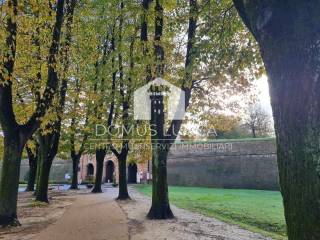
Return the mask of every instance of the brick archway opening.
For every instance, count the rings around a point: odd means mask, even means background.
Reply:
[[[93,176],[94,174],[94,167],[92,163],[89,163],[87,166],[87,176]]]
[[[113,178],[115,167],[114,163],[112,163],[114,162],[110,160],[106,162],[106,174],[105,181],[106,183],[110,183],[113,182]]]
[[[137,164],[133,163],[130,163],[128,166],[128,183],[137,183]]]

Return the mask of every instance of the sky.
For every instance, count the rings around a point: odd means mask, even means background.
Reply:
[[[272,114],[272,111],[270,101],[269,88],[267,76],[263,75],[260,79],[256,80],[255,84],[257,89],[257,94],[259,101],[261,105],[268,113]]]
[[[269,87],[268,83],[268,79],[266,75],[265,75],[260,78],[254,81],[255,88],[254,89],[258,98],[258,101],[262,108],[270,114],[271,117],[272,115],[272,110],[270,102]],[[187,129],[189,130],[196,135],[199,134],[199,124],[188,122],[187,125]]]

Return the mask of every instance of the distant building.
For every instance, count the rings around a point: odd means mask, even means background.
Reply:
[[[143,163],[127,163],[127,177],[128,183],[146,183],[150,179],[151,173],[151,161],[147,161]],[[96,163],[95,154],[86,154],[81,157],[78,171],[78,175],[79,183],[86,180],[88,177],[92,176],[94,177],[96,173]],[[110,183],[114,181],[115,178],[117,183],[119,181],[118,168],[118,159],[112,154],[110,154],[105,157],[104,161],[102,182],[106,183]]]

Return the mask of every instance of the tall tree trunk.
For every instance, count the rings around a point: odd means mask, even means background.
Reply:
[[[127,137],[128,139],[128,134],[124,131],[122,138],[122,148],[120,154],[111,147],[111,148],[117,157],[119,166],[119,189],[118,200],[123,200],[130,199],[128,192],[127,183],[127,174],[126,163],[129,149],[128,142]],[[131,92],[129,88],[124,84],[123,57],[121,51],[119,51],[118,57],[119,67],[119,76],[120,90],[120,94],[122,98],[122,126],[126,129],[128,129],[129,117],[129,107],[130,109],[129,101]],[[123,0],[120,4],[119,27],[118,45],[119,49],[123,48],[122,47],[123,31],[123,26],[124,16],[123,12],[124,6]],[[133,68],[133,48],[132,48],[134,41],[134,37],[132,37],[130,45],[130,70],[134,69]],[[132,79],[131,78],[131,71],[128,80],[128,84],[130,84]],[[108,121],[108,125],[112,123]]]
[[[152,191],[152,203],[151,208],[146,216],[151,219],[169,219],[174,217],[169,204],[168,187],[166,170],[167,172],[166,158],[163,147],[165,146],[164,135],[164,129],[165,121],[164,116],[163,93],[155,91],[151,98],[151,127],[157,134],[152,137],[152,180],[153,184]],[[163,32],[163,9],[161,0],[156,0],[155,11],[156,9],[155,26],[155,34],[154,41],[155,39],[154,49],[156,64],[156,76],[161,78],[164,74],[164,50],[161,44],[161,40]]]
[[[151,126],[153,129],[153,131],[157,133],[155,136],[152,136],[152,183],[153,181],[152,190],[152,205],[147,217],[151,219],[169,219],[174,217],[170,207],[169,200],[168,192],[167,175],[167,157],[168,151],[166,143],[164,139],[164,113],[163,96],[156,92],[155,95],[151,96]]]
[[[72,156],[72,170],[73,168],[72,176],[72,180],[70,188],[72,190],[76,190],[80,189],[78,187],[78,172],[80,156],[79,155],[76,155]]]
[[[167,159],[168,153],[172,144],[175,140],[180,130],[182,121],[180,120],[175,120],[171,121],[170,126],[165,137],[163,105],[163,96],[151,96],[151,110],[152,114],[151,125],[157,133],[157,135],[153,136],[152,161],[152,179],[153,183],[152,200],[152,206],[147,216],[152,219],[164,219],[174,217],[170,208],[168,193],[167,174]],[[194,54],[193,48],[194,48],[198,16],[198,7],[197,0],[189,0],[189,19],[188,34],[187,51],[185,63],[185,76],[182,87],[185,93],[185,111],[190,103],[191,93],[193,86],[193,80],[192,76],[193,72]],[[157,14],[155,24],[155,51],[157,67],[156,72],[157,76],[163,76],[163,69],[164,51],[161,45],[161,41],[163,26],[163,11],[160,0],[156,0],[156,10]]]
[[[320,143],[320,80],[319,76],[320,56],[320,49],[318,43],[318,39],[312,42],[313,35],[307,35],[303,36],[309,40],[297,40],[290,38],[286,39],[287,36],[283,36],[283,43],[277,42],[282,48],[263,44],[261,47],[262,54],[269,78],[271,99],[275,124],[277,143],[277,156],[279,172],[279,178],[284,205],[288,236],[290,240],[313,240],[320,239]]]
[[[51,140],[51,136],[47,135],[45,136],[39,136],[40,141],[39,142],[39,152],[38,156],[39,160],[38,165],[39,163],[39,173],[38,180],[36,188],[36,200],[38,201],[45,202],[49,202],[48,199],[48,190],[50,171],[55,154],[53,157],[50,153]]]
[[[125,200],[130,199],[128,192],[127,181],[127,157],[128,153],[127,151],[123,151],[120,155],[118,159],[119,167],[118,165],[119,177],[119,191],[117,199],[120,200]]]
[[[271,100],[275,125],[277,144],[277,155],[281,190],[284,205],[288,236],[289,240],[315,240],[320,239],[320,113],[320,47],[319,43],[320,35],[320,1],[272,1],[268,2],[244,1],[233,1],[241,17],[258,42],[260,47],[261,55],[265,64],[269,80]]]
[[[111,150],[117,158],[118,160],[118,166],[119,186],[119,191],[117,199],[120,200],[125,200],[130,199],[129,192],[128,194],[127,179],[127,158],[129,150],[129,141],[127,140],[123,140],[122,148],[120,154],[111,144],[110,147]],[[126,138],[126,135],[122,138]]]
[[[32,192],[34,191],[34,187],[36,179],[37,169],[37,153],[33,153],[31,149],[28,147],[26,147],[26,149],[29,161],[29,168],[28,181],[26,191],[28,192]]]
[[[283,198],[288,236],[290,240],[313,240],[320,239],[320,122],[320,81],[319,74],[320,58],[319,45],[317,50],[313,49],[318,43],[307,45],[298,42],[294,46],[286,46],[287,50],[285,52],[267,47],[262,47],[262,53],[269,77],[270,86],[277,141],[277,156],[280,180],[281,191]],[[285,48],[285,44],[281,46]]]
[[[170,207],[168,194],[167,173],[166,158],[167,154],[162,148],[158,149],[158,142],[160,145],[163,138],[164,117],[163,112],[163,97],[159,95],[160,99],[160,106],[156,106],[157,99],[151,99],[151,115],[152,113],[151,122],[151,126],[153,126],[158,134],[151,139],[153,144],[152,151],[152,170],[153,176],[152,181],[153,185],[152,192],[152,205],[147,217],[151,219],[166,219],[174,217]],[[163,76],[163,66],[164,52],[160,44],[162,34],[163,22],[163,10],[160,2],[156,0],[156,7],[157,15],[155,21],[155,53],[157,65],[157,76]],[[149,9],[150,0],[144,0],[142,4],[144,12],[142,19],[141,34],[141,40],[143,44],[143,53],[146,58],[148,51],[147,45],[148,37],[148,27],[146,19],[147,13]],[[150,81],[152,77],[150,65],[146,65],[146,71],[147,75],[146,82]],[[157,107],[162,107],[162,112],[159,108],[161,114],[159,115],[155,113]],[[159,136],[159,129],[163,131]]]
[[[17,218],[17,194],[19,186],[19,179],[20,167],[22,151],[23,147],[22,147],[20,142],[19,135],[13,135],[9,136],[4,136],[4,146],[3,163],[1,176],[0,187],[0,225],[19,225]]]
[[[157,134],[152,137],[152,179],[153,183],[152,194],[152,205],[147,217],[151,219],[169,219],[174,217],[170,207],[168,193],[166,155],[163,147],[165,147],[164,134],[164,125],[165,123],[164,116],[163,93],[155,91],[151,98],[151,127]],[[155,8],[156,12],[155,23],[155,38],[154,36],[155,43],[154,48],[156,63],[156,73],[157,77],[162,77],[164,73],[164,50],[161,44],[161,40],[163,28],[163,8],[160,0],[156,0],[156,4]]]
[[[106,150],[104,149],[97,149],[96,152],[96,171],[94,187],[92,190],[92,193],[102,193],[102,187],[101,189],[102,179],[103,171],[104,159],[106,155]]]

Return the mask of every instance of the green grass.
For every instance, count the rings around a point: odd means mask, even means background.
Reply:
[[[169,195],[171,203],[175,204],[176,206],[209,216],[214,217],[229,223],[236,224],[251,231],[258,232],[276,239],[286,239],[285,226],[282,199],[280,192],[274,191],[251,190],[225,189],[204,188],[196,187],[169,187]],[[135,187],[141,192],[151,196],[151,186],[145,185],[139,185]]]

